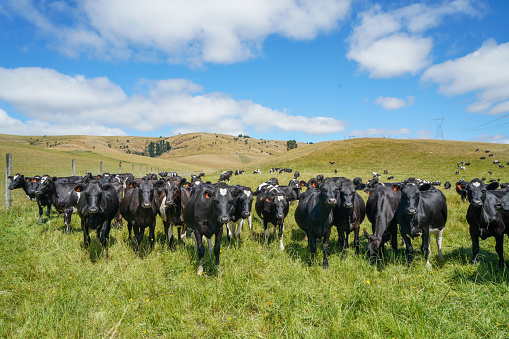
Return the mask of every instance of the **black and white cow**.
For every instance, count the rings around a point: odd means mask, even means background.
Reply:
[[[447,181],[444,183],[444,189],[450,189],[452,187],[451,182]]]
[[[155,181],[145,178],[139,181],[133,180],[127,180],[127,189],[120,205],[120,212],[127,223],[129,237],[131,237],[131,231],[133,228],[136,240],[136,246],[135,251],[138,256],[139,252],[139,247],[143,238],[143,235],[146,227],[149,227],[149,232],[150,248],[153,248],[155,241],[155,233],[156,217],[158,209],[157,203],[155,197],[155,190],[162,190],[165,181],[159,180]]]
[[[261,191],[257,196],[257,199],[255,203],[255,209],[257,214],[263,221],[265,236],[265,245],[268,246],[270,232],[268,224],[271,223],[274,225],[274,237],[276,237],[276,227],[279,230],[278,237],[280,244],[280,249],[284,250],[283,238],[284,222],[289,210],[289,204],[285,192],[278,187],[271,186],[266,189]]]
[[[49,175],[44,175],[42,176],[35,176],[32,178],[30,191],[34,193],[36,197],[37,202],[39,211],[39,219],[38,224],[42,224],[42,217],[44,206],[47,210],[46,214],[49,221],[50,217],[50,213],[52,202],[52,196],[53,192],[47,189],[44,193],[41,189],[41,185],[51,178]]]
[[[226,181],[230,182],[230,179],[233,173],[233,171],[231,170],[227,171],[223,171],[220,176],[218,180],[218,182],[222,181]]]
[[[400,201],[397,212],[397,218],[400,229],[400,233],[406,246],[408,262],[413,262],[413,249],[410,238],[418,236],[422,236],[422,244],[421,249],[424,254],[427,268],[431,266],[429,262],[430,246],[430,234],[436,234],[436,239],[438,250],[439,258],[443,259],[441,247],[443,231],[447,220],[447,208],[446,199],[443,193],[429,184],[420,185],[414,181],[406,181],[401,185],[396,188],[402,192]]]
[[[199,264],[197,273],[202,276],[203,270],[202,262],[205,251],[202,240],[202,235],[209,239],[214,235],[215,237],[214,251],[215,257],[215,264],[219,266],[220,247],[224,224],[228,223],[233,207],[233,198],[230,186],[224,183],[219,183],[215,184],[204,184],[194,187],[190,198],[183,211],[184,221],[193,231],[192,235],[195,241],[195,250],[197,251]]]
[[[364,201],[360,195],[356,191],[353,182],[349,179],[346,178],[339,181],[339,197],[333,212],[334,219],[333,224],[338,228],[338,245],[341,245],[343,249],[348,248],[348,238],[350,233],[354,231],[354,245],[356,249],[356,253],[359,254],[360,247],[359,236],[360,224],[364,221],[366,209]]]
[[[473,261],[474,265],[477,263],[479,248],[479,238],[484,240],[491,236],[495,237],[495,248],[499,258],[498,263],[500,267],[504,266],[503,245],[504,234],[509,234],[509,212],[505,212],[497,210],[497,202],[508,193],[504,190],[497,190],[498,186],[498,182],[494,182],[487,185],[477,178],[469,182],[466,189],[468,198],[470,204],[467,211],[466,218],[469,225],[469,230],[472,242]]]
[[[301,229],[306,232],[308,243],[310,249],[312,262],[314,260],[314,256],[317,250],[316,241],[323,238],[323,266],[326,270],[328,267],[327,253],[329,240],[333,223],[333,210],[337,202],[337,198],[339,195],[339,185],[331,178],[325,178],[317,188],[311,188],[301,194],[300,200],[295,212],[295,218],[296,222]]]
[[[9,190],[12,190],[22,188],[26,195],[28,199],[32,201],[36,201],[36,197],[34,192],[31,191],[31,184],[32,178],[30,177],[26,177],[23,175],[18,173],[14,176],[10,176],[7,178],[11,180],[11,182],[8,187]]]
[[[261,169],[255,169],[253,173],[254,174],[261,174]]]
[[[247,218],[249,228],[251,233],[251,237],[253,237],[252,220],[252,215],[251,213],[254,196],[251,188],[246,186],[236,185],[231,188],[232,192],[233,200],[233,208],[230,217],[230,221],[227,225],[228,249],[231,245],[231,239],[233,235],[237,240],[240,239],[243,224]],[[233,191],[238,190],[238,193]]]
[[[89,230],[96,230],[101,244],[106,251],[108,257],[108,251],[107,251],[111,226],[111,222],[114,218],[119,209],[119,200],[114,186],[109,183],[102,183],[96,180],[92,180],[86,184],[80,182],[74,186],[74,191],[81,194],[78,202],[77,209],[81,219],[81,225],[83,232],[85,246],[88,246],[90,242]]]

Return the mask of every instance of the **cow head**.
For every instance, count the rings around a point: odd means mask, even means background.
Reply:
[[[264,210],[268,213],[273,213],[276,219],[283,220],[288,212],[289,205],[288,201],[284,192],[275,187],[270,189],[268,193],[265,196],[264,206]]]
[[[156,206],[155,208],[154,195],[154,189],[158,189],[163,187],[165,181],[159,180],[155,181],[155,182],[149,179],[143,179],[138,185],[138,192],[139,196],[140,206],[145,209],[152,208],[155,212]]]
[[[498,188],[499,184],[498,182],[493,182],[487,185],[483,182],[477,178],[471,181],[466,187],[466,193],[471,207],[477,208],[481,208],[484,204],[486,196],[486,190],[492,190]]]
[[[235,199],[235,208],[240,214],[242,218],[246,218],[251,215],[252,203],[254,199],[253,193],[249,187],[248,187],[238,185],[233,187],[231,191],[232,195]]]
[[[165,183],[163,188],[165,192],[165,204],[167,207],[171,206],[175,207],[180,199],[181,195],[181,188],[186,182],[186,178],[174,177],[170,177]]]
[[[74,188],[75,191],[80,194],[80,199],[85,199],[86,205],[88,209],[87,213],[92,214],[100,213],[104,212],[101,207],[101,203],[103,196],[104,191],[111,189],[114,189],[112,185],[108,183],[101,184],[98,180],[91,180],[86,184],[78,183]]]
[[[48,175],[44,175],[41,177],[34,177],[32,181],[32,190],[36,193],[34,194],[39,195],[47,193],[51,190],[52,190],[52,182],[56,180],[56,177],[53,177],[53,178]]]
[[[230,220],[230,216],[233,210],[233,197],[230,189],[231,187],[224,183],[219,183],[212,187],[212,190],[209,184],[204,190],[206,199],[212,199],[213,205],[217,215],[217,221],[222,224],[226,223]]]
[[[340,199],[339,205],[340,207],[351,211],[354,206],[354,204],[356,193],[355,187],[352,181],[348,179],[342,181],[339,193]]]
[[[319,198],[322,204],[332,207],[336,205],[339,192],[339,187],[337,183],[331,178],[326,178],[319,184],[320,195],[319,193]]]
[[[498,210],[502,212],[509,212],[509,192],[496,202],[495,207]]]
[[[11,180],[11,182],[8,187],[9,190],[11,190],[23,187],[25,184],[25,176],[18,173],[14,176],[10,176],[7,178]],[[30,180],[30,178],[26,178],[29,180]]]

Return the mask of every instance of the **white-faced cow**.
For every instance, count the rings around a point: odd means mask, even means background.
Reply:
[[[509,213],[497,210],[497,202],[508,193],[504,190],[497,190],[498,186],[498,182],[494,182],[487,185],[477,178],[471,181],[466,187],[468,199],[470,204],[467,211],[466,218],[469,225],[469,230],[472,242],[473,263],[476,264],[479,251],[479,238],[484,240],[491,236],[495,237],[495,248],[499,258],[498,263],[500,267],[504,266],[503,247],[503,242],[504,234],[509,234]]]
[[[77,208],[81,219],[81,225],[84,237],[84,243],[87,248],[90,242],[89,230],[96,230],[101,244],[106,251],[108,257],[108,250],[109,235],[111,227],[111,222],[118,211],[119,207],[119,200],[114,186],[109,183],[102,183],[96,180],[92,180],[86,184],[77,183],[73,191],[81,193],[79,199]]]
[[[153,181],[149,179],[145,178],[139,181],[133,180],[127,180],[127,189],[120,205],[120,212],[127,223],[129,237],[133,228],[136,240],[136,254],[139,255],[139,247],[143,238],[143,235],[146,227],[149,227],[149,232],[150,248],[152,249],[155,242],[155,233],[156,217],[158,208],[155,196],[154,190],[162,190],[165,181],[159,180]]]
[[[323,238],[323,266],[326,270],[328,267],[327,252],[329,239],[333,222],[333,210],[337,202],[337,198],[339,195],[339,186],[332,178],[325,178],[320,184],[318,188],[311,188],[301,194],[300,200],[295,212],[295,219],[299,227],[306,233],[311,254],[311,260],[314,261],[314,256],[317,250],[316,241]]]
[[[193,188],[193,192],[187,204],[184,209],[184,221],[188,227],[193,230],[193,237],[195,241],[195,250],[197,251],[199,264],[197,273],[202,276],[203,270],[202,262],[205,251],[202,240],[202,235],[209,239],[214,235],[215,237],[214,251],[215,257],[215,264],[219,266],[220,246],[223,229],[223,225],[227,223],[230,219],[231,211],[233,207],[233,198],[230,186],[224,183],[218,183],[213,185],[209,184],[203,184]]]
[[[274,237],[276,237],[276,227],[278,230],[278,234],[277,239],[279,239],[280,245],[280,249],[284,250],[283,238],[284,222],[289,210],[289,204],[285,192],[278,187],[270,186],[258,194],[255,206],[256,213],[263,221],[265,236],[265,245],[268,246],[270,232],[268,224],[270,223],[274,225]]]
[[[397,212],[397,218],[400,229],[400,233],[406,246],[408,262],[412,264],[413,258],[413,249],[410,238],[422,236],[422,244],[421,249],[425,257],[427,267],[431,266],[429,262],[430,246],[430,234],[436,234],[436,240],[440,259],[443,259],[441,248],[443,230],[447,220],[447,209],[446,198],[442,192],[429,184],[420,185],[414,181],[406,181],[401,185],[396,188],[402,192],[400,201]]]

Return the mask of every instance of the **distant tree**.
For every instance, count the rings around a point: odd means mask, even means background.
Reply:
[[[296,140],[288,140],[287,143],[287,150],[290,150],[298,147],[297,142],[296,144]]]

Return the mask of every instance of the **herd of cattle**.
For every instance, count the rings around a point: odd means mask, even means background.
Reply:
[[[27,177],[20,174],[10,177],[9,189],[23,189],[29,199],[37,202],[39,210],[39,224],[43,222],[44,207],[49,220],[51,206],[64,216],[65,230],[70,233],[71,213],[79,213],[86,247],[90,242],[89,230],[96,230],[98,237],[108,256],[108,242],[112,220],[117,228],[126,220],[129,234],[134,230],[135,250],[138,255],[145,229],[149,228],[150,249],[154,246],[157,215],[162,219],[169,247],[179,239],[184,241],[189,227],[198,255],[198,275],[203,274],[202,261],[205,251],[202,240],[204,236],[211,251],[211,236],[215,235],[214,254],[218,266],[223,228],[226,224],[229,247],[233,237],[239,238],[246,219],[253,236],[251,215],[252,203],[255,202],[255,210],[263,223],[266,246],[270,237],[269,223],[274,226],[274,236],[279,242],[280,249],[284,250],[283,238],[284,224],[291,203],[298,201],[294,216],[297,224],[306,234],[312,260],[317,249],[316,240],[323,239],[323,267],[328,268],[327,252],[332,228],[336,225],[338,233],[338,246],[347,247],[349,234],[353,232],[355,249],[359,254],[360,246],[359,238],[360,226],[366,215],[372,226],[372,234],[364,230],[371,262],[383,256],[385,243],[389,241],[396,252],[398,227],[407,251],[407,258],[410,263],[413,259],[412,239],[421,236],[422,242],[421,249],[429,267],[430,236],[435,233],[439,257],[442,258],[441,245],[443,231],[447,221],[447,207],[445,195],[437,187],[441,182],[429,182],[413,178],[397,183],[381,183],[376,172],[366,184],[361,178],[327,177],[320,175],[307,181],[299,181],[297,170],[288,185],[280,185],[276,177],[259,185],[255,191],[245,186],[227,184],[233,171],[222,173],[217,183],[203,182],[200,176],[193,176],[190,181],[173,172],[147,175],[143,178],[136,178],[131,174],[111,174],[62,177],[41,176]],[[495,237],[500,266],[504,265],[503,250],[503,236],[509,233],[509,197],[507,185],[495,181],[488,184],[478,179],[469,181],[461,180],[456,183],[456,190],[469,205],[466,217],[472,242],[473,260],[475,264],[479,250],[479,238]],[[366,204],[357,190],[364,190],[369,193]],[[177,228],[177,240],[173,234],[173,227]]]

